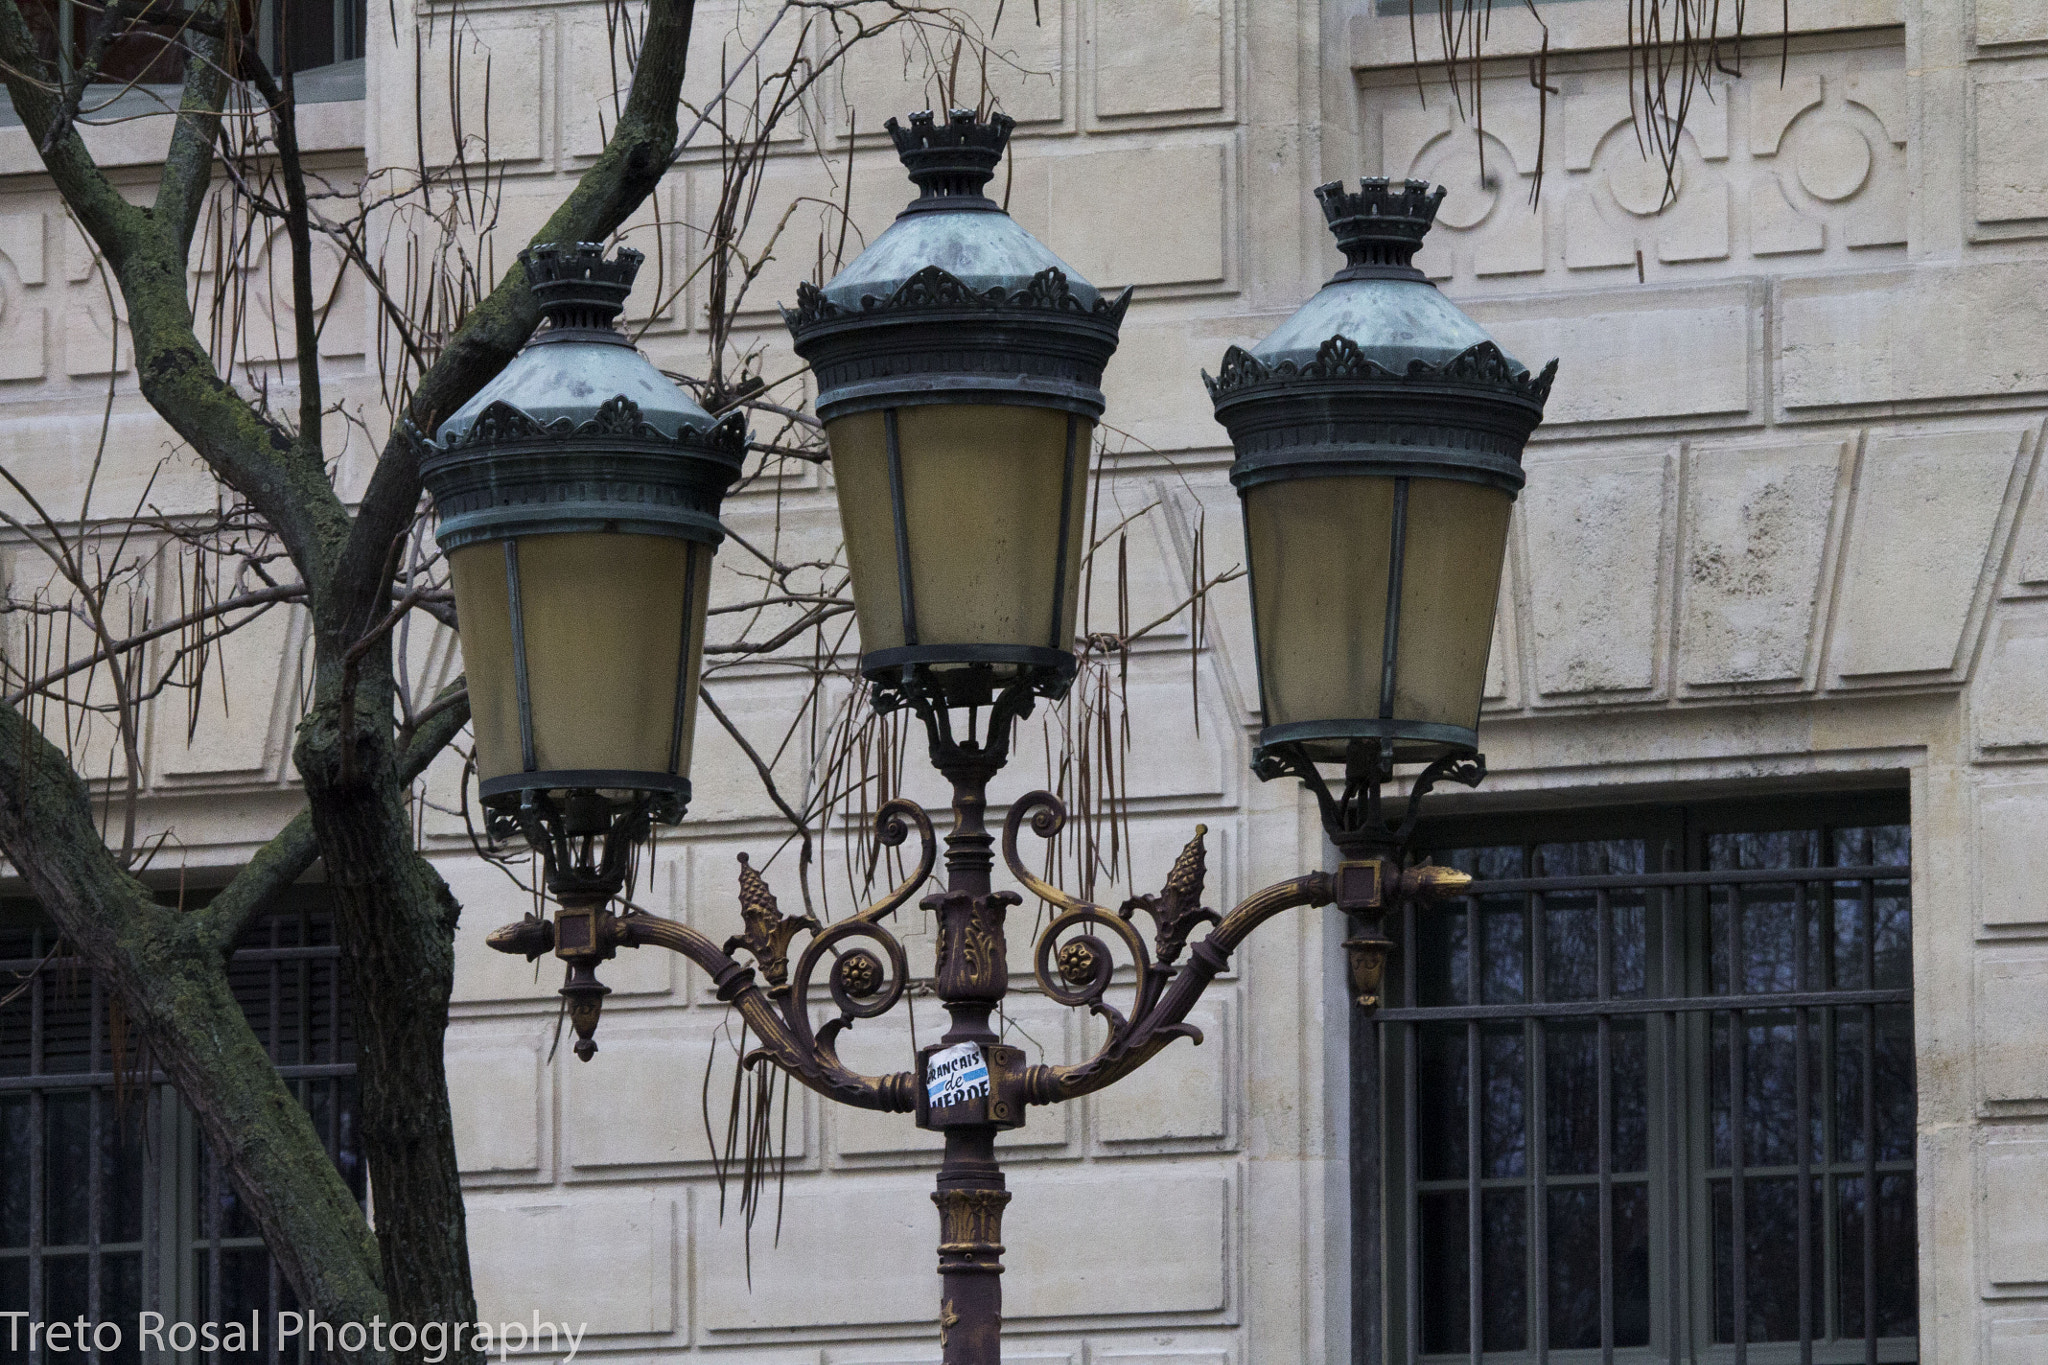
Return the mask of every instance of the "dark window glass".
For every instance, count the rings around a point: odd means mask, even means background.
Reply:
[[[293,1306],[251,1219],[175,1094],[138,1051],[119,1011],[81,960],[70,956],[29,907],[0,907],[0,997],[12,997],[0,1006],[0,1307],[26,1308],[41,1320],[116,1321],[125,1327],[118,1351],[8,1352],[0,1335],[0,1362],[42,1365],[91,1360],[101,1365],[141,1365],[136,1314],[161,1311],[168,1321],[239,1320]],[[363,1164],[357,1149],[354,1050],[336,968],[330,921],[316,894],[254,923],[229,966],[230,981],[246,1016],[306,1109],[357,1198],[364,1196]],[[273,1342],[262,1352],[219,1360],[278,1365]]]
[[[1867,796],[1426,825],[1419,846],[1479,879],[1471,895],[1389,926],[1402,948],[1376,1028],[1383,1058],[1388,1275],[1394,1357],[1476,1354],[1551,1351],[1615,1352],[1637,1359],[1696,1360],[1743,1343],[1783,1343],[1823,1362],[1911,1359],[1917,1348],[1909,832],[1902,796]]]

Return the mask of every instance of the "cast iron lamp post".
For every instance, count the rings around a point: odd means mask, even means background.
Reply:
[[[910,708],[925,724],[933,764],[953,785],[945,889],[921,901],[939,920],[932,984],[952,1024],[904,1073],[862,1076],[839,1062],[837,1035],[896,1006],[910,981],[907,956],[885,920],[925,886],[939,859],[932,820],[913,802],[892,800],[878,814],[877,838],[893,847],[920,833],[919,866],[879,902],[828,926],[781,914],[763,879],[742,867],[741,932],[723,945],[675,920],[608,909],[650,819],[680,819],[716,503],[736,473],[742,434],[667,389],[622,387],[653,374],[608,326],[636,262],[605,265],[596,247],[537,249],[528,266],[541,293],[568,277],[610,286],[604,317],[561,312],[498,381],[442,427],[423,465],[456,575],[487,810],[498,833],[523,832],[543,857],[560,907],[552,923],[533,915],[490,936],[502,952],[563,957],[578,1054],[589,1060],[603,992],[594,968],[622,947],[662,946],[693,959],[749,1024],[763,1057],[830,1100],[900,1114],[945,1135],[938,1185],[941,1352],[948,1365],[1000,1361],[1003,1179],[994,1136],[1023,1125],[1028,1109],[1104,1089],[1195,1029],[1185,1017],[1251,930],[1286,909],[1336,903],[1367,927],[1348,944],[1359,1002],[1373,1007],[1388,945],[1376,929],[1388,906],[1462,885],[1462,874],[1403,861],[1414,801],[1441,775],[1478,780],[1474,730],[1517,459],[1550,380],[1531,381],[1447,303],[1401,297],[1441,330],[1388,331],[1382,288],[1435,293],[1406,263],[1436,209],[1421,187],[1336,198],[1400,226],[1407,253],[1362,263],[1338,224],[1353,265],[1256,353],[1232,352],[1212,389],[1239,448],[1268,728],[1260,735],[1260,776],[1296,773],[1317,790],[1341,863],[1258,891],[1223,915],[1201,905],[1206,853],[1198,830],[1157,893],[1109,909],[1077,899],[1029,873],[1016,847],[1022,825],[1050,839],[1066,820],[1056,796],[1033,791],[1010,806],[1001,837],[1012,877],[1056,911],[1033,948],[1034,978],[1051,999],[1104,1017],[1107,1041],[1079,1065],[1031,1065],[988,1024],[1009,986],[1003,920],[1020,896],[994,887],[985,789],[1004,764],[1014,723],[1070,685],[1090,437],[1129,293],[1106,299],[981,194],[1005,149],[1012,121],[960,112],[887,125],[921,195],[854,263],[822,289],[804,285],[787,322],[819,385],[863,643],[860,665],[879,709]],[[1382,820],[1377,791],[1396,761],[1428,760],[1404,821]],[[1359,361],[1304,363],[1276,341],[1324,326],[1321,348]],[[656,644],[603,624],[626,612],[680,622]],[[1130,1012],[1106,1000],[1119,952],[1129,961]],[[811,985],[819,970],[837,1016],[813,1025]],[[540,680],[586,674],[580,709]],[[1333,799],[1317,763],[1345,763],[1346,791]],[[592,607],[590,621],[538,612],[539,602]],[[573,384],[548,368],[547,357],[591,367]],[[1417,334],[1459,349],[1403,354]],[[1353,683],[1364,658],[1378,691]]]

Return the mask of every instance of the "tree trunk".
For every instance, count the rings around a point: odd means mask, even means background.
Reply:
[[[388,722],[393,702],[388,650],[381,644],[367,651],[351,697],[336,636],[316,632],[315,704],[300,727],[294,758],[305,788],[336,914],[341,970],[355,1026],[363,1141],[371,1172],[373,1213],[392,1322],[474,1322],[476,1311],[467,1255],[466,1227],[443,1058],[459,905],[439,875],[416,850]],[[419,1349],[397,1358],[418,1360]]]

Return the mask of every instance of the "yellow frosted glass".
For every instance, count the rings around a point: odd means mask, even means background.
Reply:
[[[1394,482],[1386,478],[1340,477],[1273,482],[1247,489],[1244,504],[1267,725],[1376,717],[1379,710]]]
[[[1512,503],[1504,490],[1462,481],[1417,478],[1410,480],[1394,709],[1397,718],[1477,727]]]
[[[1021,406],[932,404],[896,409],[916,645],[1005,644],[1071,649],[1083,542],[1087,459],[1093,424],[1076,418],[1074,477],[1067,488],[1068,414]],[[871,412],[834,420],[827,426],[864,651],[911,644],[904,627],[884,413]],[[1058,604],[1053,601],[1059,558],[1063,488],[1068,494],[1067,568]]]
[[[449,555],[479,774],[486,778],[520,770],[520,745],[504,544],[494,542],[464,546]]]
[[[826,426],[862,648],[869,651],[900,646],[905,643],[883,411],[869,411],[835,419]]]
[[[679,657],[686,624],[691,642],[679,774],[687,774],[712,548],[704,544],[654,536],[575,533],[521,537],[518,562],[536,769],[591,769],[667,774],[675,723]],[[484,779],[521,772],[522,764],[502,544],[459,549],[451,559],[478,744],[478,771]]]

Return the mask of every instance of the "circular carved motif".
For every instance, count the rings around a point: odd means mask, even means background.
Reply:
[[[1058,951],[1056,959],[1062,977],[1071,984],[1078,986],[1088,984],[1093,978],[1097,969],[1098,953],[1091,944],[1078,940],[1062,945]]]
[[[1609,187],[1619,205],[1630,214],[1641,217],[1653,216],[1676,200],[1684,185],[1685,169],[1682,160],[1671,171],[1668,197],[1666,168],[1662,160],[1625,153],[1608,169],[1607,178]]]
[[[848,993],[856,999],[870,997],[880,990],[885,980],[884,968],[878,958],[866,949],[854,949],[845,954],[837,963],[837,971]]]
[[[1478,156],[1467,140],[1464,148],[1438,162],[1432,171],[1432,177],[1449,191],[1436,214],[1436,224],[1463,231],[1477,226],[1488,216],[1497,201],[1500,182],[1499,165],[1489,163],[1483,176]],[[1495,159],[1503,154],[1494,150]]]
[[[1863,133],[1846,122],[1830,120],[1811,126],[1799,140],[1795,167],[1800,184],[1815,197],[1828,202],[1842,201],[1855,194],[1867,180],[1872,166],[1870,147]]]

